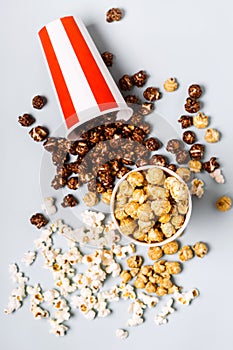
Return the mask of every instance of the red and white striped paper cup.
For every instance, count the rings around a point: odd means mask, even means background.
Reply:
[[[132,112],[125,102],[119,90],[87,30],[81,19],[76,19],[72,16],[67,16],[56,20],[43,27],[39,32],[39,36],[54,85],[65,121],[67,129],[67,138],[72,139],[77,138],[81,132],[86,122],[103,114],[114,111],[118,111],[117,118],[128,120]]]

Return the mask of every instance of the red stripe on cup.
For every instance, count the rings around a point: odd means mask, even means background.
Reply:
[[[75,123],[80,122],[70,96],[70,94],[63,76],[59,63],[54,50],[46,28],[45,26],[39,31],[39,35],[44,51],[48,64],[53,80],[55,87],[60,103],[66,123],[67,127],[68,128],[72,127]]]
[[[112,93],[108,86],[88,46],[73,17],[69,16],[70,17],[60,18],[72,46],[89,85],[92,91],[94,97],[99,107],[100,111],[103,111],[108,109],[117,107],[118,106]]]

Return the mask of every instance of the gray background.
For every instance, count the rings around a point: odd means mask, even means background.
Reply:
[[[218,213],[213,205],[219,195],[226,194],[233,196],[232,185],[232,149],[233,145],[232,130],[232,67],[233,57],[230,38],[233,31],[231,1],[172,0],[156,1],[110,1],[59,0],[53,1],[1,0],[0,23],[1,52],[0,57],[1,134],[0,143],[2,165],[0,174],[2,187],[1,194],[1,245],[0,264],[1,268],[0,331],[1,347],[7,350],[16,348],[25,350],[74,348],[99,349],[140,349],[146,346],[166,349],[225,349],[232,349],[232,287],[233,246],[232,229],[232,210],[226,213]],[[220,143],[208,147],[207,156],[214,155],[218,156],[227,180],[225,185],[217,185],[207,176],[203,177],[207,186],[204,198],[200,201],[194,199],[194,209],[189,227],[181,240],[182,244],[192,244],[199,240],[209,243],[210,252],[204,260],[196,259],[186,263],[178,282],[187,289],[196,286],[202,295],[190,306],[178,308],[166,326],[157,327],[152,320],[156,310],[146,315],[146,322],[140,327],[131,329],[129,338],[124,342],[115,338],[115,329],[123,326],[127,318],[126,303],[116,303],[113,307],[113,313],[109,318],[88,322],[78,313],[69,323],[71,330],[62,340],[48,334],[48,324],[42,321],[34,321],[28,309],[28,303],[13,316],[5,316],[2,312],[13,286],[8,275],[8,264],[20,260],[24,252],[32,248],[38,232],[27,222],[32,213],[40,209],[41,203],[39,176],[42,146],[32,142],[26,130],[17,125],[17,116],[25,112],[32,112],[39,123],[46,125],[52,130],[60,124],[62,119],[44,62],[36,33],[43,25],[56,18],[70,14],[80,16],[88,27],[100,51],[109,50],[115,54],[115,64],[111,72],[116,79],[126,73],[132,74],[140,69],[145,69],[151,75],[148,84],[162,87],[164,80],[175,75],[180,83],[179,90],[172,94],[164,94],[164,98],[157,103],[157,111],[165,115],[168,121],[180,132],[177,120],[184,111],[182,107],[189,83],[198,82],[205,87],[203,111],[211,117],[211,126],[221,130],[222,136]],[[39,263],[32,267],[22,269],[32,278],[32,282],[41,281],[50,286],[51,278]],[[105,22],[105,12],[114,5],[124,8],[125,16],[121,22],[109,24]],[[48,97],[48,105],[41,111],[32,111],[31,97],[39,93]],[[198,133],[200,141],[204,135],[203,130]]]

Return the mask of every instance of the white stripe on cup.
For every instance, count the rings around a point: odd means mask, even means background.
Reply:
[[[97,104],[92,92],[80,65],[78,60],[63,26],[60,20],[56,20],[48,24],[46,27],[51,41],[56,55],[68,89],[75,109],[79,116],[79,112],[95,106],[97,107]]]
[[[125,101],[116,84],[109,72],[109,71],[105,64],[90,35],[87,29],[83,23],[79,18],[75,18],[77,24],[89,48],[92,53],[95,60],[107,84],[110,89],[113,96],[117,104],[120,104],[121,109],[122,108],[128,108],[128,107]]]

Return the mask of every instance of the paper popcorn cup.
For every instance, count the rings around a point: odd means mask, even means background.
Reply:
[[[86,122],[94,118],[113,111],[118,111],[117,115],[117,119],[123,119],[127,120],[131,115],[132,111],[125,102],[118,88],[101,57],[84,24],[80,19],[76,19],[72,16],[68,16],[56,20],[46,25],[39,32],[39,36],[58,98],[67,128],[67,138],[74,139],[78,137]]]

